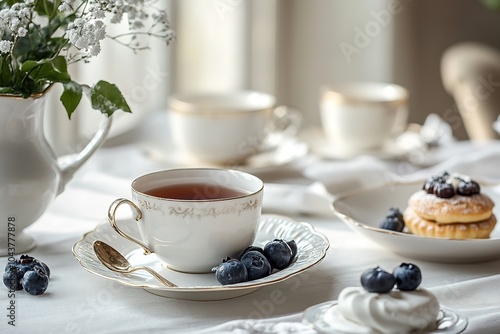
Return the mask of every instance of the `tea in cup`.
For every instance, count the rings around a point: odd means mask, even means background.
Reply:
[[[117,199],[111,205],[108,213],[110,225],[123,237],[141,246],[147,254],[154,253],[173,270],[190,273],[206,273],[228,256],[235,257],[244,249],[252,244],[255,238],[260,220],[263,194],[263,182],[255,176],[244,172],[226,169],[200,168],[166,170],[148,174],[139,177],[131,183],[132,199]],[[121,230],[115,218],[117,209],[124,203],[131,207],[137,222],[141,240],[136,239]]]
[[[382,149],[387,142],[394,138],[405,130],[407,124],[408,108],[408,92],[404,87],[393,84],[376,82],[355,82],[325,86],[322,91],[320,103],[320,113],[322,126],[328,142],[337,152],[348,153],[355,153]]]
[[[300,126],[301,120],[300,113],[284,106],[277,107],[275,97],[266,93],[255,91],[237,91],[233,92],[196,94],[180,94],[172,95],[169,100],[169,116],[170,132],[175,146],[183,152],[196,159],[213,163],[226,165],[243,163],[247,158],[266,149],[274,147],[287,137],[295,136]]]

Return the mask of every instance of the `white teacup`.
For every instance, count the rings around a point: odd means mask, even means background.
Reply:
[[[132,201],[125,199],[117,199],[111,204],[108,214],[110,224],[120,235],[142,247],[146,254],[154,253],[173,270],[191,273],[207,273],[227,256],[235,257],[244,249],[252,244],[256,235],[261,213],[263,192],[263,183],[259,178],[244,172],[226,169],[197,168],[199,169],[174,169],[157,172],[140,176],[132,182]],[[138,240],[122,231],[118,226],[115,217],[116,211],[123,203],[133,208],[142,240]]]
[[[286,137],[295,135],[301,123],[301,115],[296,111],[283,106],[276,107],[276,100],[274,96],[266,93],[255,91],[236,91],[234,92],[195,94],[182,94],[172,95],[169,100],[170,119],[169,117],[170,130],[174,145],[184,152],[199,160],[226,165],[241,163],[251,156],[276,145]]]
[[[320,113],[323,130],[329,142],[336,151],[346,153],[354,153],[381,149],[389,141],[404,131],[407,125],[408,107],[408,92],[404,87],[393,84],[376,82],[354,82],[327,86],[323,87],[320,103]]]

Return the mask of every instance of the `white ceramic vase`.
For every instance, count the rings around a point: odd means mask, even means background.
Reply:
[[[19,254],[27,251],[35,246],[35,241],[31,237],[24,233],[24,229],[37,220],[45,211],[54,198],[63,191],[66,184],[72,177],[75,171],[80,168],[103,142],[108,134],[111,124],[111,118],[104,119],[98,130],[92,139],[82,151],[65,159],[58,160],[52,149],[45,138],[43,118],[47,94],[41,94],[26,99],[9,96],[0,95],[0,256]]]

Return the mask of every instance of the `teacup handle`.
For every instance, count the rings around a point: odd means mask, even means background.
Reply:
[[[270,137],[266,142],[266,146],[272,147],[278,145],[283,139],[292,137],[296,135],[299,129],[302,122],[302,115],[298,110],[288,107],[284,105],[280,105],[273,110],[270,125],[271,132]]]
[[[139,240],[127,234],[121,230],[118,226],[116,222],[116,217],[115,219],[117,209],[123,204],[128,204],[131,208],[136,214],[134,218],[136,222],[142,219],[142,213],[138,206],[130,200],[123,198],[119,198],[114,201],[110,206],[108,210],[108,218],[109,222],[112,227],[119,235],[128,240],[135,243],[140,246],[144,249],[144,253],[146,256],[155,252],[149,248],[146,244]]]

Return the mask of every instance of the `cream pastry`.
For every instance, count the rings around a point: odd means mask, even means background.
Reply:
[[[348,333],[360,331],[366,333],[380,333],[395,334],[428,331],[435,329],[439,308],[439,303],[436,297],[426,289],[420,288],[414,291],[403,291],[393,290],[387,293],[371,293],[360,287],[347,287],[340,293],[337,307],[330,308],[325,314],[325,321],[331,323],[338,331]]]
[[[403,263],[389,273],[378,267],[366,270],[361,276],[361,287],[350,287],[343,289],[339,295],[337,304],[328,309],[325,313],[323,320],[328,323],[331,328],[341,333],[394,334],[419,332],[420,333],[435,330],[440,308],[437,298],[429,291],[423,288],[419,287],[422,277],[419,267],[410,263]]]

